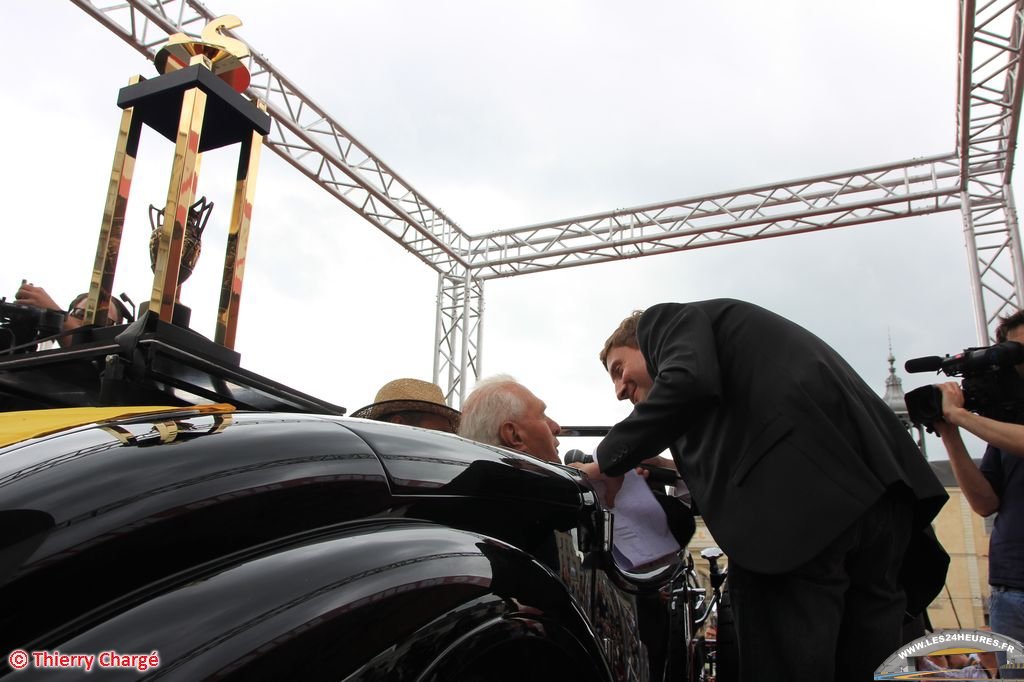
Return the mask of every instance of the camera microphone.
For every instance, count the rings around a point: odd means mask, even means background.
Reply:
[[[907,360],[904,366],[905,370],[909,373],[914,373],[938,371],[942,368],[944,358],[937,356],[928,356]]]
[[[968,349],[957,355],[944,357],[930,356],[908,360],[905,364],[905,370],[910,373],[941,371],[951,376],[983,371],[995,367],[1006,367],[1024,362],[1024,346],[1015,342],[1007,341],[989,347]]]
[[[989,347],[977,349],[969,349],[965,352],[949,358],[943,362],[943,370],[951,374],[968,373],[996,367],[1005,367],[1018,364],[1024,361],[1024,346],[1016,342],[1006,341]]]

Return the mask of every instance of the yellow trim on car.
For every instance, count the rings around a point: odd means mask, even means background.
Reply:
[[[0,448],[28,439],[39,437],[65,429],[100,422],[141,415],[168,412],[188,412],[200,414],[220,414],[235,411],[235,406],[225,403],[193,406],[133,406],[60,408],[0,413]]]

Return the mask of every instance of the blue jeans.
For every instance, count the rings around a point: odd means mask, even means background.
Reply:
[[[991,589],[990,604],[990,627],[993,632],[1012,638],[1020,642],[1024,642],[1024,590],[992,585]],[[1002,666],[1006,661],[1006,654],[1000,651],[997,655]]]

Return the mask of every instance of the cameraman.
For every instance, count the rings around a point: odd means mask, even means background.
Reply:
[[[74,331],[84,325],[84,307],[88,294],[82,293],[75,297],[65,314],[65,320],[63,324],[63,333],[57,340],[61,347],[71,346],[74,342]],[[33,306],[39,308],[60,311],[64,311],[43,288],[23,280],[21,285],[15,295],[15,299],[18,304]],[[129,318],[128,310],[117,298],[111,297],[107,325],[114,325],[124,324]]]
[[[63,309],[54,301],[44,288],[36,286],[23,279],[21,285],[14,296],[17,304],[63,313]],[[62,335],[55,341],[62,346],[69,345],[69,337]],[[43,350],[56,347],[52,339],[37,348]],[[67,332],[69,328],[66,319],[62,327],[62,331]]]
[[[997,421],[965,410],[962,390],[956,382],[948,382],[938,386],[942,393],[942,419],[933,424],[947,451],[952,470],[963,493],[974,511],[985,518],[998,511],[991,537],[989,554],[990,610],[990,624],[992,631],[1022,641],[1024,637],[1024,460],[1024,425]],[[996,330],[997,342],[1012,341],[1024,344],[1024,311],[1002,318]],[[960,434],[960,427],[989,443],[979,468],[970,458]],[[1016,365],[1017,372],[1024,377],[1024,365]]]

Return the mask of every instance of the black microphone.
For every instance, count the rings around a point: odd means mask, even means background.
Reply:
[[[594,461],[592,455],[589,455],[578,449],[571,449],[564,455],[564,462],[566,465],[574,463],[589,463]]]
[[[680,478],[676,472],[669,468],[660,467],[643,464],[637,465],[648,472],[648,481],[658,484],[665,485],[675,485]],[[578,449],[572,449],[567,452],[564,457],[564,463],[567,465],[574,463],[589,463],[594,461],[593,455],[589,455]]]
[[[122,292],[119,297],[123,301],[131,305],[132,309],[131,313],[125,321],[128,323],[134,322],[137,316],[137,311],[136,306],[130,297],[124,292]]]
[[[909,373],[932,372],[940,370],[943,364],[944,358],[937,356],[928,356],[907,360],[904,366],[905,370]]]

